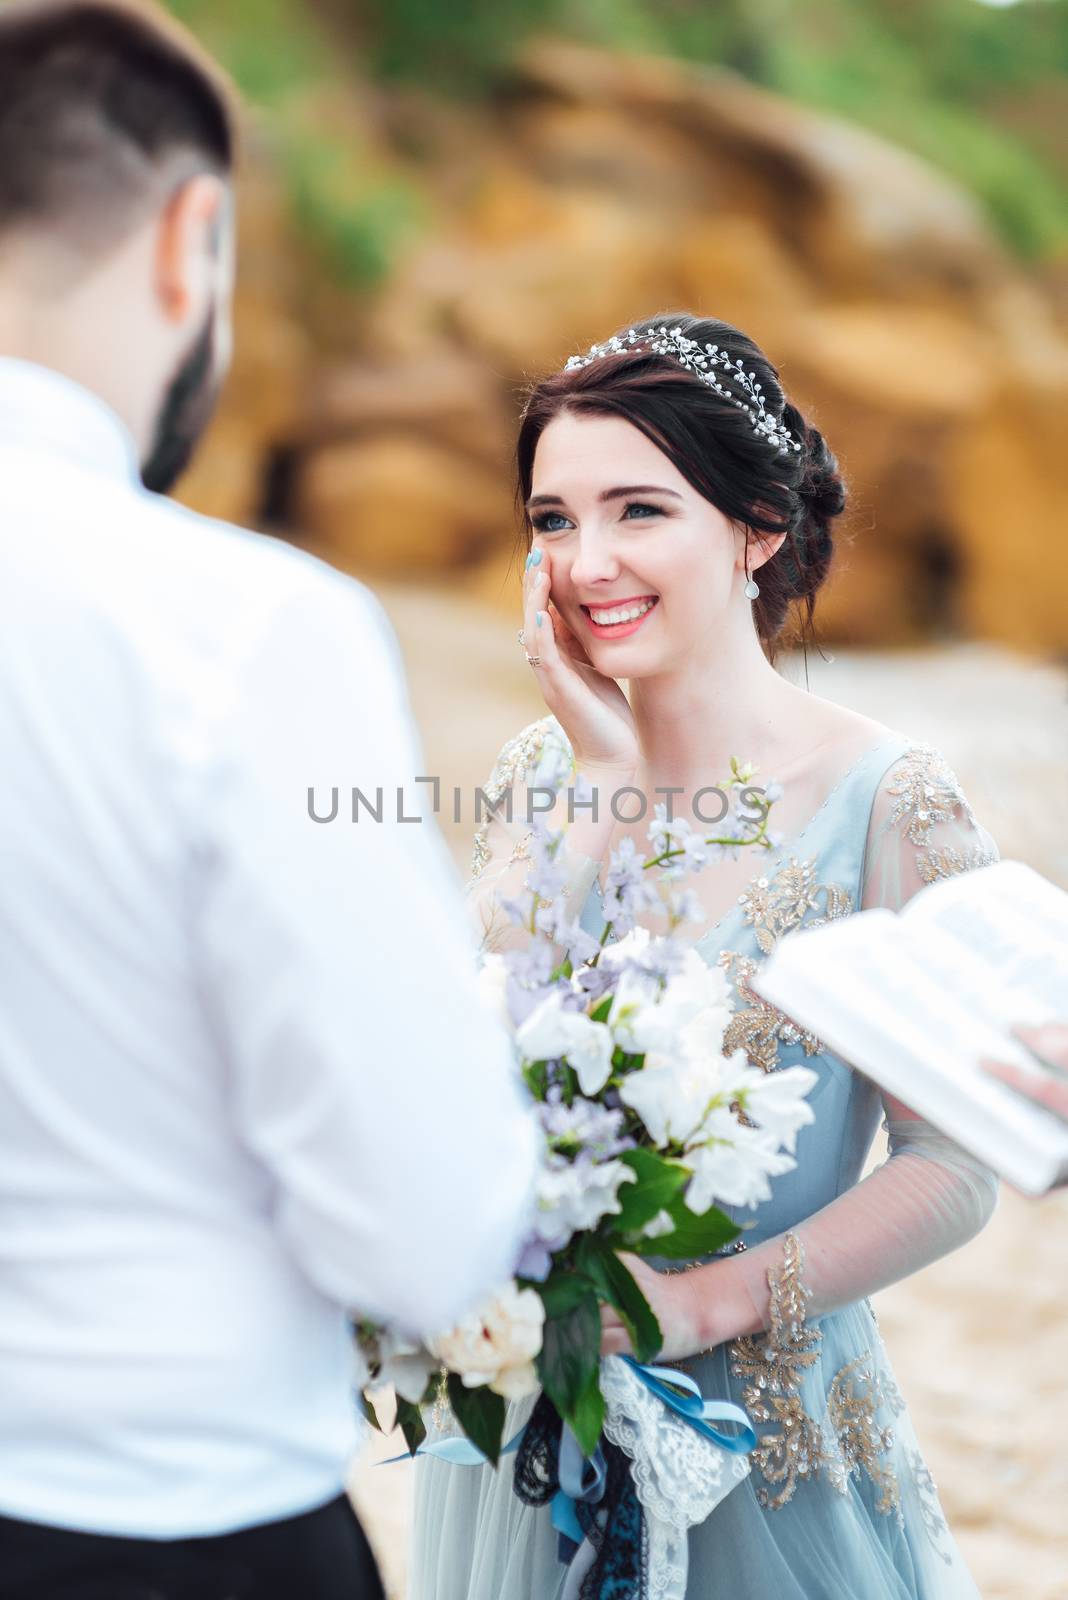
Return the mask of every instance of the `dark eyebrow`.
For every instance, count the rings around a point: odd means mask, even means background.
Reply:
[[[603,503],[640,494],[650,494],[665,495],[681,500],[682,496],[677,492],[666,487],[646,484],[626,486],[605,490],[598,496],[598,500]],[[566,504],[561,497],[554,495],[539,495],[531,498],[527,503],[527,511],[548,505],[561,505]]]

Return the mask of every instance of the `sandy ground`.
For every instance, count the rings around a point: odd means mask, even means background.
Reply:
[[[994,1220],[970,1246],[875,1299],[881,1327],[951,1525],[986,1600],[1068,1600],[1068,1192],[1035,1204],[1005,1190]],[[1022,858],[1068,889],[1068,675],[984,645],[917,653],[860,655],[829,650],[830,662],[810,654],[808,682],[813,691],[867,713],[941,748],[1005,856]],[[545,711],[509,620],[453,592],[377,587],[402,643],[429,772],[466,789],[484,781],[503,739]],[[398,1441],[374,1442],[354,1471],[353,1487],[395,1600],[403,1598],[411,1470],[406,1464],[375,1467],[374,1459],[397,1451]],[[442,824],[462,873],[467,873],[472,826]],[[794,681],[805,684],[804,665],[795,659],[784,669]]]

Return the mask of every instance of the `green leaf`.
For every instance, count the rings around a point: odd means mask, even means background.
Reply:
[[[635,1149],[626,1152],[620,1159],[635,1172],[637,1181],[621,1185],[619,1191],[620,1213],[609,1220],[614,1233],[627,1233],[641,1229],[661,1211],[668,1209],[689,1178],[687,1169],[649,1150]]]
[[[559,1318],[571,1311],[594,1291],[594,1287],[587,1278],[571,1272],[555,1270],[545,1282],[530,1284],[539,1294],[543,1302],[547,1319]]]
[[[413,1457],[426,1437],[426,1429],[420,1408],[416,1405],[398,1395],[396,1399],[397,1411],[396,1423],[401,1429],[410,1453]]]
[[[610,1013],[613,1001],[612,996],[608,996],[601,1001],[590,1014],[592,1020],[605,1023]]]
[[[636,1358],[642,1363],[651,1360],[663,1347],[663,1335],[658,1320],[634,1277],[615,1252],[608,1245],[592,1236],[583,1239],[581,1258],[584,1269],[597,1282],[601,1297],[620,1314],[628,1331]]]
[[[374,1429],[380,1433],[384,1431],[379,1420],[374,1405],[364,1391],[356,1391],[356,1398],[357,1404],[363,1416]]]
[[[737,1237],[742,1230],[715,1206],[700,1217],[688,1208],[682,1196],[678,1195],[666,1208],[675,1224],[675,1231],[653,1238],[643,1239],[631,1247],[637,1255],[675,1260],[690,1259],[712,1254]]]
[[[581,1397],[599,1371],[601,1334],[601,1322],[596,1295],[589,1293],[562,1316],[552,1318],[545,1324],[542,1349],[537,1360],[538,1371],[544,1390],[562,1417],[573,1413]]]
[[[467,1437],[484,1453],[495,1467],[499,1461],[505,1417],[505,1400],[485,1386],[470,1388],[464,1386],[459,1375],[449,1372],[447,1380],[448,1399],[456,1418]]]
[[[601,1436],[605,1411],[605,1403],[600,1387],[599,1370],[583,1391],[571,1412],[564,1419],[572,1429],[584,1456],[591,1455]]]

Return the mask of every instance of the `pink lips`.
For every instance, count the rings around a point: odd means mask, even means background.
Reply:
[[[627,600],[614,601],[609,605],[600,606],[596,609],[613,609],[620,606],[635,604],[645,600],[653,600],[652,607],[640,617],[630,621],[607,625],[598,624],[589,616],[589,607],[581,606],[587,626],[596,637],[607,639],[619,639],[630,635],[643,625],[654,613],[658,602],[658,597],[647,595],[640,595]]]

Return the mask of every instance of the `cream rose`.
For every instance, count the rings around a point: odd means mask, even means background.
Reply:
[[[537,1390],[538,1381],[533,1361],[541,1350],[544,1319],[544,1305],[536,1291],[507,1285],[449,1331],[429,1342],[429,1351],[451,1371],[459,1375],[466,1388],[486,1385],[507,1399],[518,1399]]]

